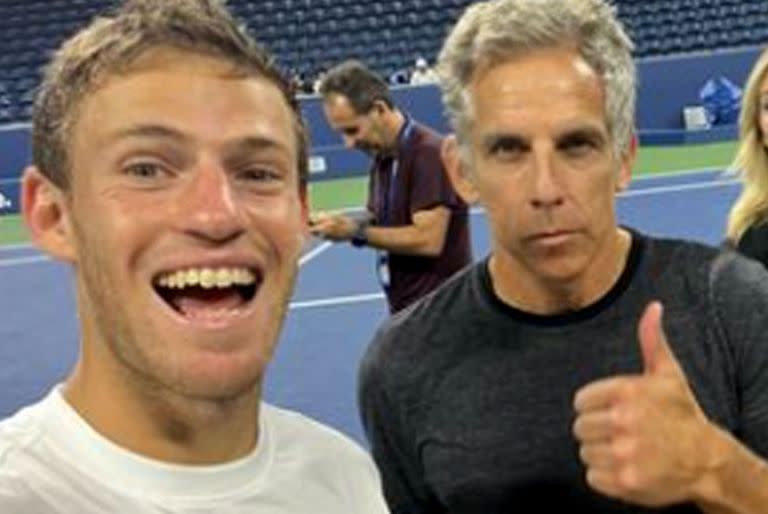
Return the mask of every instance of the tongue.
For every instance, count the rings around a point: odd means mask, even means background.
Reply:
[[[194,318],[205,317],[214,317],[224,315],[239,308],[244,302],[241,296],[235,288],[216,289],[188,288],[182,291],[178,291],[171,299],[172,304],[183,314],[188,317]]]

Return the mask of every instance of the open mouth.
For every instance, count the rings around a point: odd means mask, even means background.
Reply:
[[[190,319],[218,319],[241,313],[257,294],[263,278],[260,270],[248,268],[191,268],[158,274],[154,279],[153,286],[158,295],[176,312]]]

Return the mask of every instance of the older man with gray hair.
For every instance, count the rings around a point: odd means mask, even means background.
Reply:
[[[402,314],[388,320],[378,332],[362,364],[360,397],[363,418],[392,512],[397,514],[508,513],[530,504],[536,512],[621,513],[766,513],[768,498],[768,380],[768,274],[756,263],[692,242],[650,237],[617,224],[614,194],[628,185],[636,148],[633,126],[636,82],[630,42],[609,4],[601,0],[495,0],[469,6],[445,42],[438,64],[445,102],[456,133],[444,146],[443,157],[455,187],[466,200],[484,205],[493,237],[490,255]]]

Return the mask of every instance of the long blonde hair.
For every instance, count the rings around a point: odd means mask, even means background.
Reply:
[[[768,220],[768,155],[759,123],[761,114],[760,88],[768,70],[768,48],[761,55],[754,65],[750,75],[743,95],[739,121],[740,129],[739,146],[732,167],[739,175],[743,183],[742,192],[732,207],[729,214],[726,235],[727,239],[733,243],[737,243],[744,233],[751,225]]]

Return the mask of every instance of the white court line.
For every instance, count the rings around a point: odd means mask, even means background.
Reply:
[[[672,186],[663,186],[655,187],[639,190],[631,190],[619,194],[618,197],[621,198],[641,196],[670,193],[693,190],[708,189],[738,184],[739,180],[718,180],[700,183],[686,184]],[[0,267],[19,265],[45,261],[49,258],[45,256],[33,256],[27,257],[4,259],[0,259]],[[327,250],[334,243],[326,241],[315,248],[300,258],[299,267]],[[480,207],[473,207],[470,212],[473,214],[483,214],[485,210]]]
[[[710,189],[726,186],[737,185],[739,180],[719,180],[708,182],[696,183],[673,186],[660,186],[637,190],[631,190],[622,192],[617,195],[619,198],[640,196],[687,191],[691,190]]]
[[[31,129],[31,122],[16,122],[14,123],[10,123],[0,126],[0,132],[15,130],[22,129]]]
[[[7,267],[34,263],[43,262],[51,260],[48,256],[44,255],[33,256],[16,258],[4,259],[0,260],[0,267]]]
[[[335,297],[322,299],[305,301],[290,302],[290,309],[298,309],[319,307],[332,306],[347,304],[361,303],[366,302],[383,299],[386,296],[382,292],[374,293],[349,296]]]
[[[35,245],[31,243],[18,243],[14,244],[0,245],[0,252],[5,251],[9,251],[25,249],[31,249],[35,247]]]
[[[651,172],[636,176],[632,174],[631,179],[632,182],[644,181],[656,179],[663,179],[665,177],[676,177],[688,175],[710,173],[718,172],[727,169],[728,165],[724,165],[724,166],[693,168],[659,172]]]
[[[300,267],[325,251],[334,244],[330,241],[326,241],[300,257],[298,265]]]

